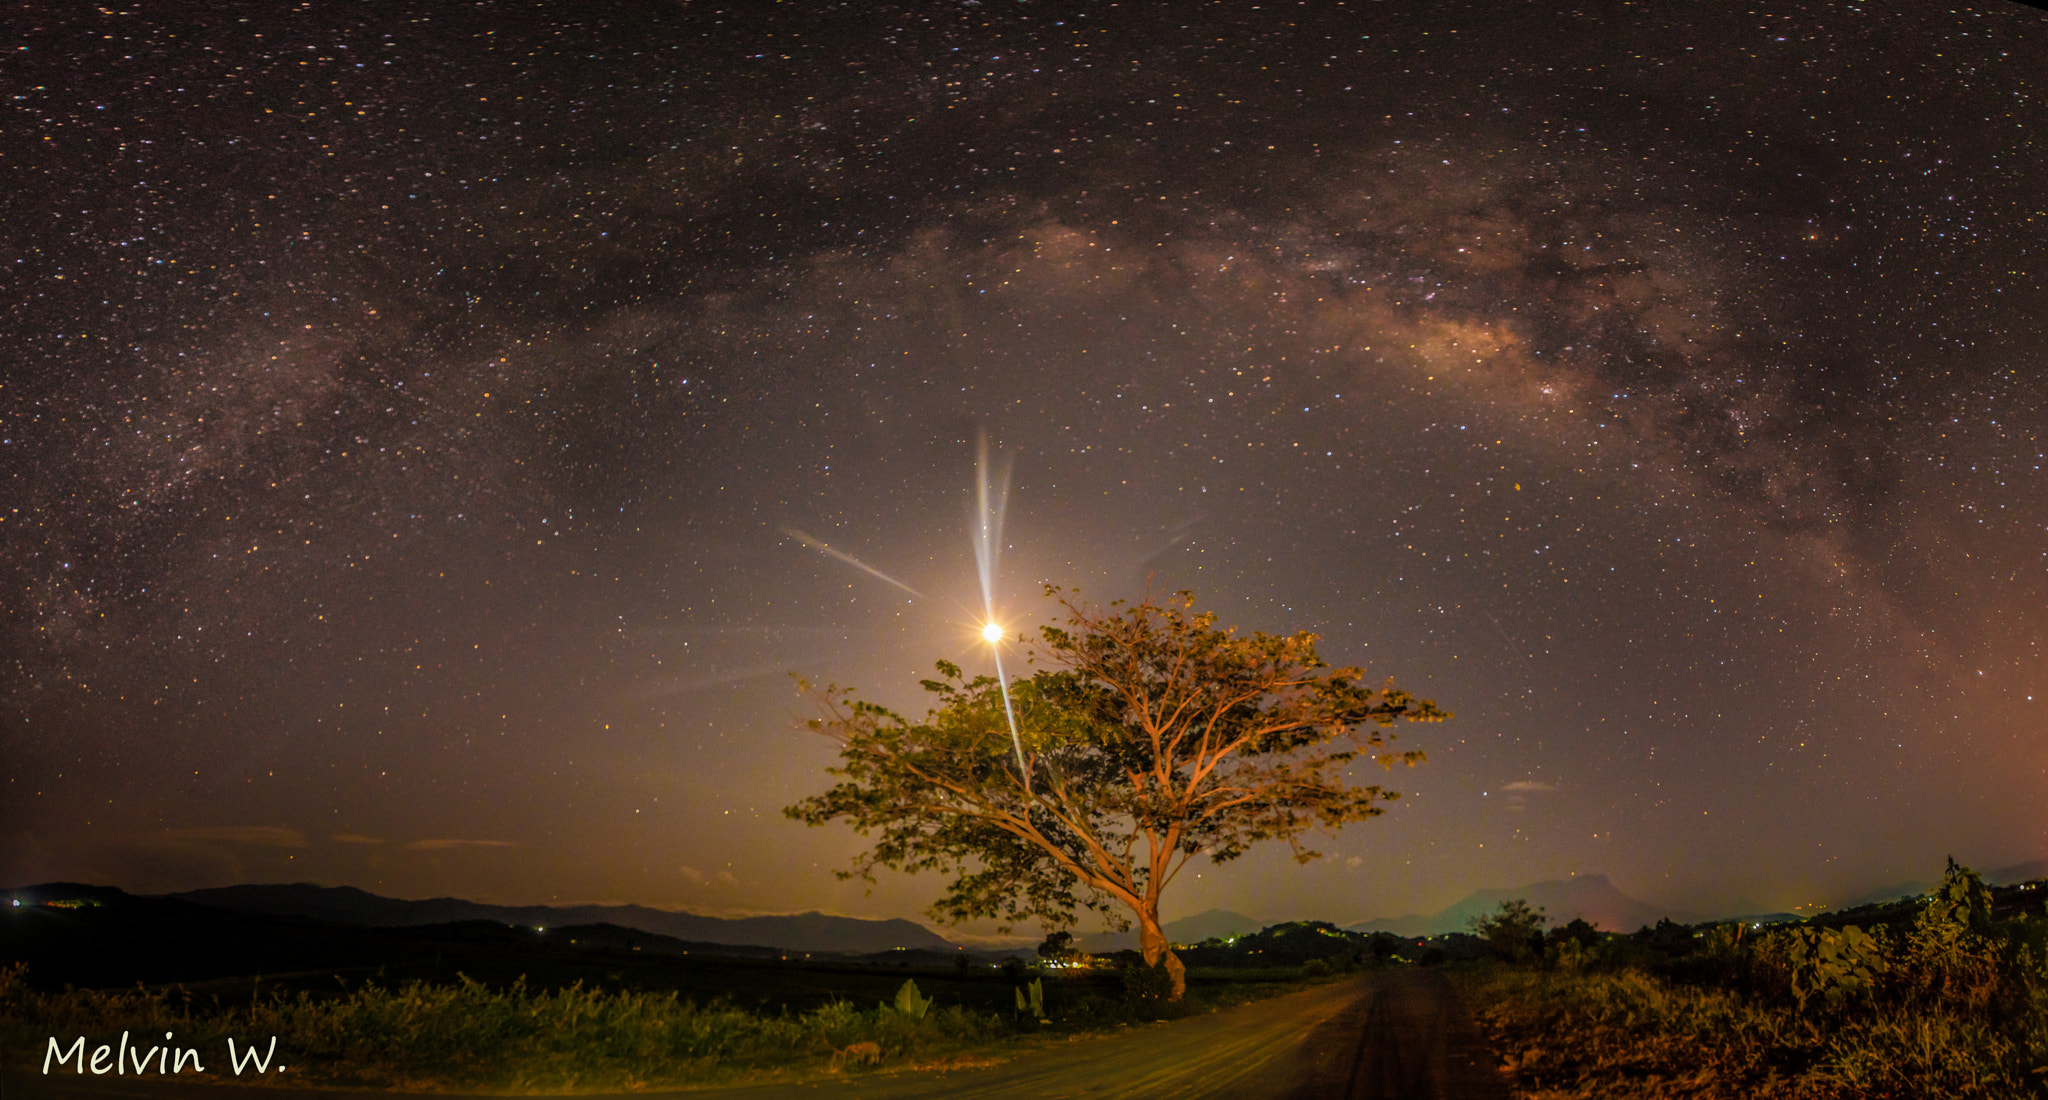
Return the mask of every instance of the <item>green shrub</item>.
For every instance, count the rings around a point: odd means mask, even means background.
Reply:
[[[894,997],[894,1007],[895,1011],[913,1020],[922,1020],[932,1005],[931,999],[922,996],[914,981],[907,979]]]
[[[1029,1020],[1041,1023],[1049,1022],[1044,1006],[1043,978],[1035,978],[1026,986],[1013,987],[1019,1021]]]
[[[1566,939],[1559,942],[1553,950],[1552,958],[1559,969],[1569,972],[1576,972],[1589,969],[1599,957],[1598,948],[1570,939]]]

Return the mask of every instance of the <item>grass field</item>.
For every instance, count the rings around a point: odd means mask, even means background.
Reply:
[[[1041,988],[1050,1024],[1017,1012],[1013,982],[1000,971],[774,960],[714,960],[624,957],[596,984],[462,977],[436,982],[303,975],[250,988],[196,993],[183,988],[39,991],[27,987],[20,966],[0,972],[0,1036],[10,1065],[40,1067],[52,1037],[63,1048],[82,1035],[88,1051],[119,1036],[175,1036],[169,1047],[202,1050],[209,1073],[223,1077],[226,1039],[248,1046],[274,1036],[287,1072],[273,1080],[327,1086],[522,1092],[645,1089],[986,1060],[1019,1042],[1049,1033],[1093,1030],[1220,1007],[1286,990],[1296,970],[1198,970],[1191,974],[1190,998],[1179,1006],[1129,996],[1115,971],[1047,978]],[[847,1058],[871,1043],[873,1059]]]
[[[984,1060],[1016,1044],[1240,1003],[1289,988],[1310,954],[1359,955],[1365,945],[1321,927],[1283,926],[1239,940],[1240,947],[1190,969],[1190,999],[1180,1006],[1159,1001],[1156,972],[1140,980],[1115,968],[1030,970],[1031,958],[992,966],[993,958],[929,950],[851,957],[685,943],[607,925],[536,929],[478,920],[404,928],[368,928],[231,912],[94,888],[76,888],[53,904],[12,908],[0,917],[0,1068],[41,1067],[54,1037],[60,1054],[83,1041],[70,1073],[103,1043],[117,1054],[123,1032],[147,1051],[200,1050],[209,1076],[223,1074],[228,1037],[246,1047],[276,1037],[287,1080],[312,1084],[501,1091],[623,1090],[831,1072],[869,1072],[964,1058]],[[1017,989],[1038,976],[1045,1019],[1019,1011]]]

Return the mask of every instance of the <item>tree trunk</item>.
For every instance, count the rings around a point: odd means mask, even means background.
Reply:
[[[1186,989],[1185,966],[1172,950],[1155,911],[1139,913],[1141,950],[1147,966],[1160,966],[1162,956],[1171,982],[1170,1000],[1177,1002],[1183,998]]]

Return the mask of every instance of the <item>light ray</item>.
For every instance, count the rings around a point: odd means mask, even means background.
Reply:
[[[987,620],[994,622],[993,595],[1002,539],[1002,529],[1006,510],[1011,466],[1007,455],[1002,457],[999,471],[991,471],[988,445],[985,432],[977,432],[977,514],[971,531]]]
[[[833,548],[827,544],[791,527],[779,528],[783,533],[807,546],[835,559],[850,565],[876,578],[892,585],[922,600],[923,595],[911,587],[850,555]]]
[[[977,510],[971,531],[986,614],[983,634],[990,642],[1020,778],[1027,796],[1031,793],[1030,775],[1022,752],[1020,736],[1000,654],[1001,631],[995,620],[993,597],[1011,469],[1008,456],[1001,457],[999,470],[992,476],[986,432],[977,431]]]

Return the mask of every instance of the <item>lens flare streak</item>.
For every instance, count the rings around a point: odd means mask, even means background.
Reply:
[[[1031,793],[1030,775],[1021,746],[1021,740],[1000,654],[1001,631],[995,620],[994,592],[1011,469],[1008,457],[1002,456],[999,469],[992,471],[986,432],[977,432],[977,509],[971,532],[986,617],[982,635],[990,642],[1008,727],[1012,737],[1019,776],[1027,796]]]
[[[786,526],[779,529],[786,535],[813,549],[856,568],[876,578],[894,586],[921,600],[923,595],[911,587],[850,555],[835,549],[825,543],[791,527]]]

